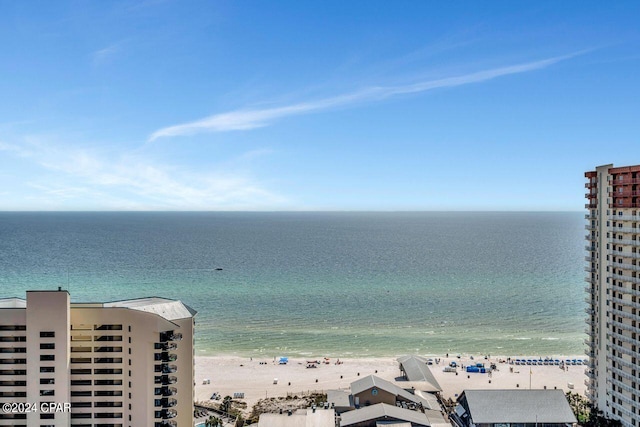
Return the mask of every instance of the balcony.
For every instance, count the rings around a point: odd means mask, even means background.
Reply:
[[[585,209],[597,209],[598,206],[597,203],[588,203],[590,204],[585,204]]]
[[[177,394],[177,389],[174,387],[162,387],[162,395],[165,396],[172,396]]]
[[[636,259],[640,259],[640,253],[624,252],[625,251],[610,250],[610,254],[617,256],[623,257]]]
[[[638,378],[636,378],[627,372],[623,370],[616,367],[612,367],[611,370],[614,374],[621,376],[621,377],[631,381],[638,381]]]
[[[585,226],[585,230],[592,231],[599,229],[597,225],[587,224]]]
[[[615,303],[629,307],[634,307],[632,308],[640,309],[640,303],[631,301],[632,300],[627,300],[619,298],[614,297],[610,300]]]
[[[588,262],[593,263],[598,262],[598,258],[589,256],[587,256],[584,258],[586,262]]]
[[[177,383],[177,377],[173,376],[168,376],[164,375],[160,383],[163,385],[166,385],[173,384]]]
[[[613,232],[632,233],[640,233],[640,228],[632,227],[612,227],[610,230]]]
[[[597,251],[597,246],[593,245],[587,245],[586,247],[585,245],[585,250],[588,251]]]
[[[617,280],[629,282],[637,284],[640,284],[640,278],[623,275],[615,274],[611,275],[612,278]],[[629,291],[634,291],[631,289],[622,288],[621,291],[629,293],[634,293]],[[640,293],[636,294],[634,295],[640,296]]]
[[[619,220],[630,221],[640,221],[640,215],[610,215],[606,217],[610,220],[614,220],[615,221]]]
[[[634,178],[636,179],[628,178],[630,179],[625,179],[621,180],[617,179],[616,180],[612,180],[611,184],[614,186],[619,185],[627,185],[636,184],[640,183],[640,178]]]
[[[171,333],[173,334],[169,334],[167,338],[168,340],[169,341],[179,341],[183,339],[182,333]]]
[[[615,263],[611,265],[611,266],[616,269],[622,268],[623,269],[636,271],[640,271],[640,265],[636,265],[624,263]]]
[[[589,213],[590,214],[585,214],[585,219],[588,220],[593,220],[597,219],[597,215],[593,215]]]
[[[597,272],[597,269],[592,267],[584,267],[584,271],[588,272],[593,273]]]
[[[640,333],[640,328],[625,324],[626,323],[615,321],[611,321],[611,324],[616,327],[622,329],[627,330],[633,333]],[[616,339],[618,339],[618,335],[616,335]]]
[[[621,245],[619,244],[625,245],[629,245],[637,247],[640,247],[640,240],[621,239],[617,239],[609,238],[609,242],[616,245]]]
[[[173,410],[174,409],[170,409],[168,410],[162,410],[161,413],[161,418],[165,419],[169,419],[174,418],[177,416],[177,411]]]
[[[169,350],[173,350],[177,349],[177,344],[175,343],[164,343],[162,346],[162,350],[169,351]]]
[[[634,320],[638,319],[638,315],[618,309],[612,309],[611,311],[614,315],[615,316],[622,317],[633,321]]]
[[[162,373],[165,374],[173,373],[177,372],[177,366],[175,365],[163,365],[162,369]]]
[[[634,339],[623,335],[618,334],[618,333],[614,334],[608,331],[607,335],[608,339],[613,341],[614,340],[622,341],[629,344],[633,345],[637,345],[637,340]]]
[[[168,354],[169,353],[162,353],[160,359],[160,361],[164,363],[173,362],[177,360],[177,355],[172,353]]]
[[[168,408],[176,406],[178,402],[177,401],[176,399],[162,399],[162,407],[164,408]]]

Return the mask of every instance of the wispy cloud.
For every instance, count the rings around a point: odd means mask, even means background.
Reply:
[[[122,42],[118,42],[110,45],[104,48],[94,51],[91,55],[92,62],[94,66],[97,66],[105,63],[112,59],[121,49]]]
[[[49,207],[55,209],[64,209],[69,206],[90,206],[94,209],[176,210],[235,210],[270,209],[286,205],[287,200],[265,189],[246,174],[232,171],[198,172],[169,165],[155,164],[142,156],[123,154],[113,157],[103,153],[65,147],[33,140],[26,144],[28,148],[5,144],[0,145],[0,150],[22,157],[26,157],[44,170],[41,176],[33,176],[28,184]]]
[[[400,95],[421,93],[440,88],[454,87],[491,80],[499,77],[527,72],[542,69],[578,55],[584,52],[579,52],[569,55],[559,56],[537,61],[486,70],[473,73],[404,85],[390,86],[376,86],[337,96],[309,102],[303,102],[280,107],[257,109],[243,109],[217,114],[192,122],[162,128],[150,134],[149,141],[153,141],[160,138],[195,134],[205,132],[220,132],[252,129],[266,126],[278,119],[291,116],[311,113],[364,102],[378,101]]]

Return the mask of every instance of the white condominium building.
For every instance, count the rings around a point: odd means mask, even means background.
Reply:
[[[130,427],[193,426],[194,369],[193,356],[194,310],[178,301],[155,297],[104,303],[71,303],[68,291],[28,291],[25,299],[16,298],[0,299],[0,426],[21,426]]]
[[[590,365],[587,370],[588,397],[607,417],[620,420],[624,427],[640,425],[640,262],[640,166],[616,167],[605,165],[585,173],[587,193],[587,253],[586,261],[588,302],[587,353],[590,357]]]

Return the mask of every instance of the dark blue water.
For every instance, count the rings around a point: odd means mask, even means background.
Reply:
[[[154,295],[180,299],[197,310],[197,354],[310,354],[344,356],[384,356],[410,352],[431,353],[456,352],[506,354],[582,354],[584,306],[584,215],[580,213],[460,213],[0,213],[0,285],[2,296],[24,297],[26,290],[68,288],[74,301],[101,301]]]

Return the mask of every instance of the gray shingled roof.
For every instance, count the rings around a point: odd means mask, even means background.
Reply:
[[[359,409],[346,412],[341,415],[340,427],[342,427],[379,419],[386,419],[403,421],[418,425],[429,426],[429,420],[425,414],[420,412],[401,408],[383,403],[380,403]]]
[[[577,421],[570,407],[562,390],[464,390],[464,395],[467,401],[471,418],[475,424],[485,423],[576,423]]]
[[[432,403],[421,397],[411,393],[396,385],[373,375],[371,375],[351,383],[351,393],[355,395],[374,387],[381,389],[397,396],[401,397],[405,400],[417,403],[418,404],[422,404],[424,408],[432,409]]]
[[[419,356],[404,356],[397,359],[408,380],[413,382],[416,381],[425,382],[426,387],[421,387],[423,390],[431,392],[437,392],[442,391],[442,388],[434,376],[427,364],[427,359]]]

